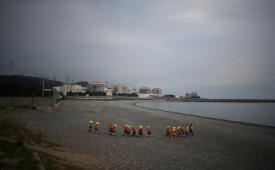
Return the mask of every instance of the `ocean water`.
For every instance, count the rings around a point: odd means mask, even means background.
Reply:
[[[220,119],[233,121],[251,123],[261,125],[265,125],[275,127],[275,103],[230,103],[220,102],[222,103],[216,102],[144,102],[136,104],[145,107],[162,110],[187,114],[200,116]]]

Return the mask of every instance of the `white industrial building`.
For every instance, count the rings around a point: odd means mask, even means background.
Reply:
[[[143,99],[147,99],[151,97],[151,94],[144,94],[138,93],[138,98]]]
[[[112,96],[114,91],[113,92],[113,88],[108,87],[104,87],[104,92],[105,92],[107,96]]]
[[[152,89],[148,87],[141,87],[139,90],[138,97],[142,99],[144,99],[152,97],[161,96],[162,92],[163,91],[159,88],[152,88]]]
[[[65,95],[67,95],[68,92],[79,93],[84,93],[86,89],[86,88],[76,84],[63,84],[62,86],[54,87],[55,90],[59,92],[61,92]]]
[[[197,92],[193,92],[189,93],[186,93],[186,98],[200,98],[200,97]]]
[[[147,87],[142,87],[139,89],[139,93],[142,94],[151,94],[151,88]]]

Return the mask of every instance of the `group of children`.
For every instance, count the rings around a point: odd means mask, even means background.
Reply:
[[[150,125],[145,128],[142,125],[138,126],[132,126],[128,124],[125,124],[123,131],[123,135],[126,136],[143,137],[145,134],[145,130],[146,128],[146,136],[151,136],[152,133]],[[94,127],[94,129],[95,133],[99,133],[100,123],[97,121],[94,126],[94,123],[91,119],[89,122],[89,127],[88,131],[91,132]],[[110,135],[116,135],[117,131],[117,124],[109,124],[108,129],[109,136]]]
[[[123,130],[123,136],[127,136],[142,137],[146,135],[146,136],[150,137],[152,134],[151,127],[147,125],[145,129],[142,125],[138,126],[132,126],[128,124],[125,124]],[[167,126],[166,131],[166,136],[173,137],[177,137],[187,135],[194,135],[194,130],[193,132],[194,126],[193,128],[192,122],[190,125],[186,127],[182,126],[177,126],[179,127],[173,126]],[[94,127],[94,130],[97,134],[99,131],[100,125],[101,124],[97,121],[94,126],[94,123],[91,119],[89,122],[89,130],[87,131],[91,132]],[[108,129],[109,135],[116,135],[117,131],[117,124],[109,124]]]
[[[194,126],[193,128],[192,122],[190,125],[186,127],[182,126],[177,126],[179,127],[173,126],[167,126],[166,131],[166,136],[173,137],[178,137],[186,135],[187,136],[192,135],[193,137],[194,133],[194,130],[193,132]]]
[[[98,121],[95,123],[94,130],[97,134],[98,132],[100,127],[100,123]],[[89,130],[87,131],[91,132],[93,128],[93,123],[94,123],[91,119],[89,122]]]
[[[125,136],[130,136],[139,137],[143,137],[145,134],[145,130],[146,128],[146,136],[150,137],[152,134],[151,128],[152,127],[148,126],[145,128],[142,125],[138,126],[132,126],[128,124],[126,124],[124,125],[123,134]]]

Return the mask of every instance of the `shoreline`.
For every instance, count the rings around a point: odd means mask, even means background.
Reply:
[[[142,102],[137,102],[136,101],[135,106],[148,109],[150,110],[166,112],[167,113],[171,113],[181,115],[195,117],[207,119],[212,120],[224,121],[225,122],[241,124],[246,125],[254,126],[258,127],[262,127],[266,128],[275,129],[275,126],[267,125],[257,124],[248,122],[244,122],[231,120],[216,118],[204,116],[198,115],[189,114],[185,113],[176,112],[170,111],[154,108],[152,108],[144,106],[138,105],[140,103],[144,103]]]
[[[213,99],[199,98],[183,99],[176,99],[170,98],[172,99],[167,99],[167,101],[169,101],[174,102],[172,101],[179,102],[215,102],[232,103],[275,103],[275,99]]]

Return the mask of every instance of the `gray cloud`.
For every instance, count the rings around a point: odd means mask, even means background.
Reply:
[[[46,1],[34,0],[21,1],[17,0],[1,0],[0,5],[0,38],[1,74],[10,73],[9,64],[12,60],[15,64],[15,68],[18,73],[25,72],[29,74],[40,73],[51,75],[57,75],[59,79],[64,80],[67,73],[76,80],[101,80],[113,83],[123,82],[132,87],[139,87],[144,85],[163,88],[165,93],[174,93],[181,95],[190,90],[198,91],[203,97],[275,98],[275,70],[273,69],[275,48],[275,22],[274,18],[275,4],[273,0],[245,0],[223,1],[212,0],[196,1],[130,1],[123,0],[113,1],[85,1],[61,0],[57,1],[51,0]]]

